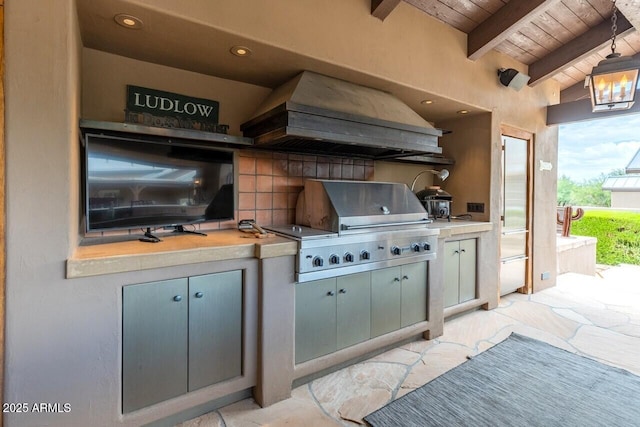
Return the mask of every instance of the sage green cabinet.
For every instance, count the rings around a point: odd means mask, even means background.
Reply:
[[[386,268],[372,272],[371,277],[371,299],[372,309],[371,332],[372,337],[379,336],[419,322],[427,319],[427,262],[422,262]]]
[[[123,413],[130,412],[242,374],[242,307],[243,295],[242,270],[142,284],[123,286]]]
[[[398,329],[400,328],[401,320],[401,267],[389,267],[372,272],[371,277],[371,336],[376,337]]]
[[[313,359],[427,319],[427,262],[411,264],[333,278],[300,283],[296,285],[295,302],[295,364]]]
[[[189,361],[188,365],[189,379],[189,391],[191,391],[241,375],[242,371],[242,271],[231,271],[189,278]]]
[[[370,284],[370,272],[339,277],[336,284],[337,294],[337,350],[342,349],[366,340],[370,338],[370,326],[371,312],[370,295],[371,291]]]
[[[188,325],[188,302],[187,298],[188,280],[185,278],[123,287],[123,412],[127,413],[186,393],[188,385],[187,378],[188,336],[186,332]]]
[[[408,326],[423,321],[427,319],[427,262],[421,262],[412,264],[404,265],[401,270],[402,275],[401,280],[401,327]]]
[[[443,256],[444,260],[444,306],[449,307],[476,298],[476,275],[477,267],[476,263],[477,241],[476,238],[445,242],[445,248]]]
[[[295,359],[298,363],[328,354],[336,350],[337,325],[336,309],[336,278],[331,278],[296,284],[295,297],[296,304],[295,311]]]
[[[296,284],[295,331],[295,362],[299,363],[316,358],[369,339],[370,335],[370,273],[366,272],[339,277],[301,283]]]

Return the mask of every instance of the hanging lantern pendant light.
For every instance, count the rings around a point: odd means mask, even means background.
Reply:
[[[591,74],[586,77],[585,86],[589,88],[593,112],[623,110],[631,108],[634,102],[640,67],[640,61],[630,57],[625,57],[615,52],[616,45],[617,13],[616,1],[613,0],[613,7],[611,19],[612,24],[611,53],[592,70]]]

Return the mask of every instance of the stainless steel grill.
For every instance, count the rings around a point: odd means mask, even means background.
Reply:
[[[436,259],[436,237],[439,231],[427,228],[430,221],[426,211],[418,199],[405,184],[357,181],[306,180],[304,191],[300,194],[296,211],[297,224],[266,228],[280,235],[299,241],[296,271],[296,281],[303,282],[416,262]]]

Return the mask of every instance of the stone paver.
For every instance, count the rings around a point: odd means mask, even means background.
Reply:
[[[425,384],[433,379],[467,360],[467,357],[474,351],[470,348],[459,344],[447,343],[442,343],[432,347],[426,351],[419,363],[415,364],[402,384],[396,398],[401,396]]]
[[[217,412],[212,412],[199,417],[192,420],[187,421],[177,425],[176,427],[224,427],[222,419]]]
[[[277,403],[266,408],[261,408],[250,398],[222,408],[219,412],[227,427],[268,426],[274,427],[295,426],[318,427],[340,426],[340,423],[322,411],[309,392],[308,387],[304,385],[293,390],[291,398]],[[209,425],[201,425],[197,427],[209,427]],[[217,427],[217,424],[212,424],[211,427]]]
[[[569,341],[574,346],[582,353],[606,363],[623,368],[640,375],[640,338],[626,335],[613,331],[602,328],[590,326],[585,326],[579,330],[575,337]]]
[[[420,355],[425,350],[418,351],[402,347],[390,350],[378,356],[372,358],[370,361],[374,362],[378,361],[382,362],[397,363],[405,365],[410,366],[414,364],[420,359]],[[420,340],[426,343],[429,342],[425,340]]]
[[[522,302],[518,301],[508,307],[495,309],[500,313],[519,322],[538,329],[546,331],[562,338],[567,339],[574,335],[581,323],[556,313],[553,308],[544,304],[529,302]]]
[[[516,302],[506,307],[496,309],[489,311],[478,310],[460,317],[455,318],[445,323],[443,336],[437,339],[441,342],[448,342],[461,344],[473,349],[482,341],[492,336],[499,330],[505,327],[519,323],[517,319],[511,318],[502,314],[502,310],[508,310],[516,304],[527,304],[525,303]]]
[[[362,424],[362,417],[391,401],[421,386],[480,352],[503,340],[514,332],[534,338],[575,353],[640,374],[640,266],[625,266],[603,269],[594,277],[568,273],[558,277],[557,286],[532,295],[514,294],[502,298],[498,307],[491,311],[478,310],[446,321],[443,336],[431,341],[419,340],[405,344],[365,361],[324,376],[293,390],[291,398],[262,409],[250,398],[178,425],[184,427],[304,426],[309,427],[340,426],[357,426]]]
[[[325,412],[337,419],[358,422],[367,414],[383,406],[390,401],[395,392],[407,374],[408,366],[399,363],[387,362],[380,363],[372,362],[363,362],[348,367],[313,381],[310,387],[312,393]]]

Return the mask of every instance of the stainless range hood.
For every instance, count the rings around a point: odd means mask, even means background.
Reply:
[[[257,110],[253,118],[241,126],[244,136],[254,138],[254,147],[298,153],[356,157],[373,159],[396,158],[424,154],[438,154],[442,152],[437,142],[443,131],[436,129],[400,100],[388,93],[308,71],[304,71],[274,91]]]

